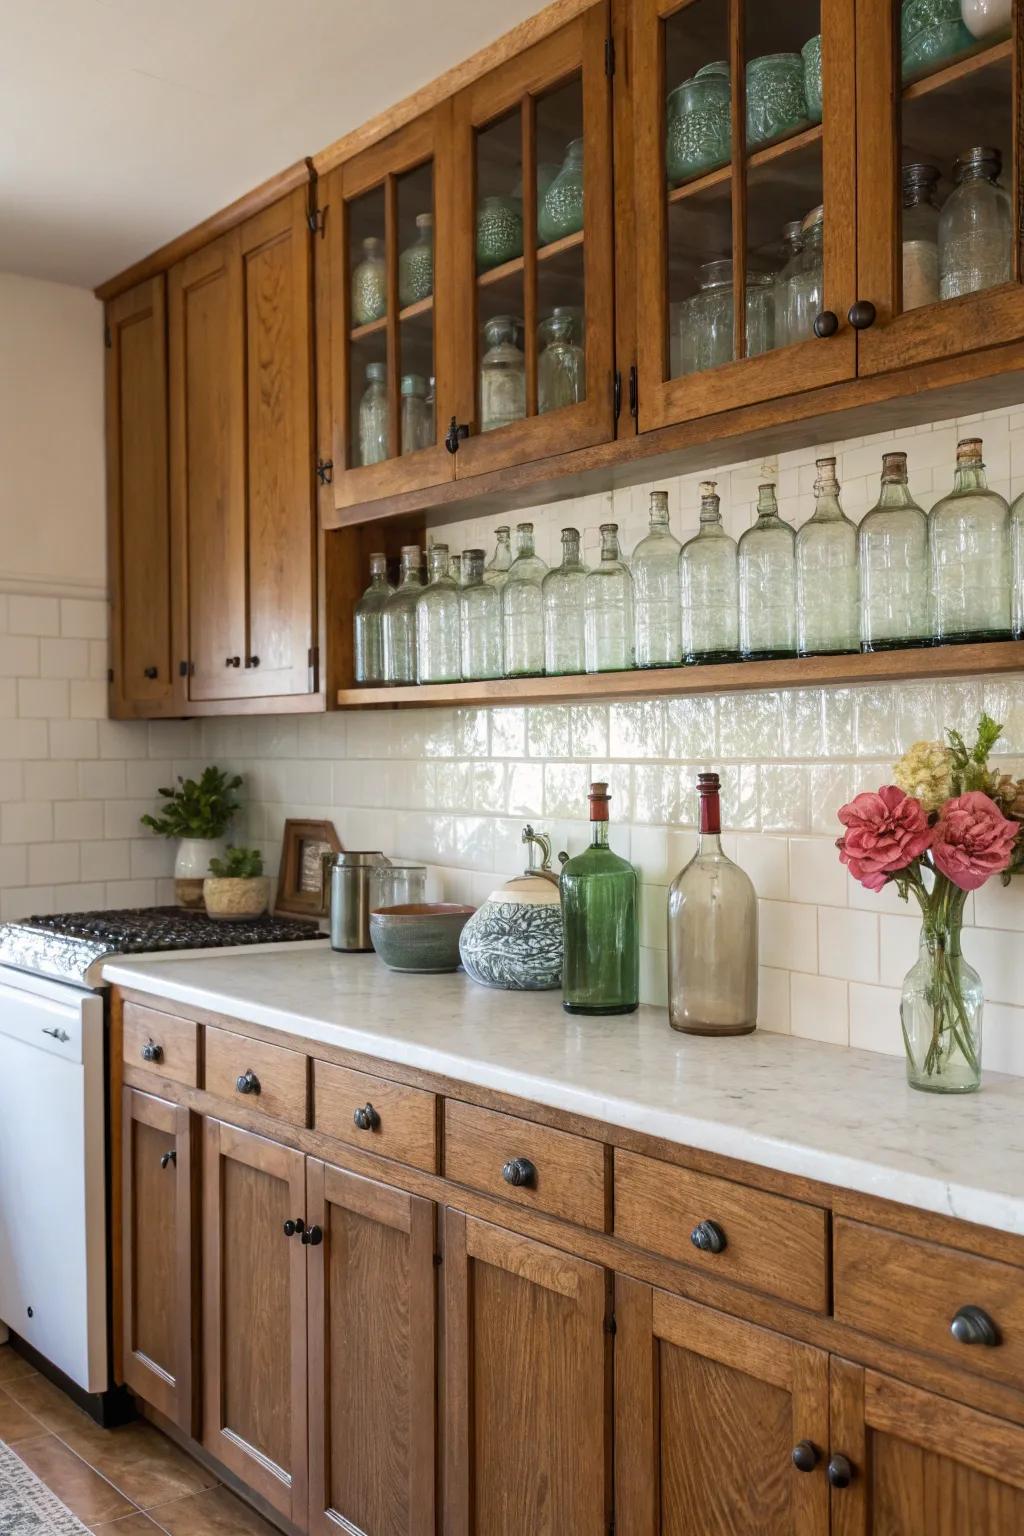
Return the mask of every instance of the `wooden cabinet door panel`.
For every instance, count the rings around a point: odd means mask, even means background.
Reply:
[[[174,704],[176,684],[171,625],[171,552],[168,477],[167,362],[165,281],[162,274],[113,299],[106,308],[107,343],[105,388],[109,582],[112,607],[111,656],[111,714],[140,716],[163,713]]]
[[[307,1164],[308,1220],[322,1229],[323,1242],[310,1250],[309,1286],[310,1532],[322,1536],[341,1530],[375,1536],[431,1536],[434,1531],[435,1385],[435,1324],[434,1207],[431,1202],[310,1158]]]
[[[607,1286],[604,1270],[553,1248],[449,1209],[445,1214],[445,1463],[444,1532],[449,1536],[604,1536],[610,1511],[609,1335],[606,1330]]]
[[[851,1461],[853,1476],[849,1486],[831,1490],[833,1536],[1018,1536],[1024,1528],[1024,1429],[835,1357],[831,1362],[832,1449]]]
[[[306,1246],[284,1233],[284,1221],[305,1216],[304,1158],[300,1152],[211,1118],[204,1124],[204,1167],[203,1350],[205,1378],[203,1444],[218,1459],[287,1518],[299,1523],[306,1514]]]
[[[187,1109],[127,1087],[122,1093],[122,1222],[123,1275],[122,1314],[124,1380],[131,1390],[191,1435],[195,1430],[195,1243],[190,1116]]]
[[[616,1530],[620,1536],[829,1536],[828,1442],[828,1357],[824,1352],[622,1276],[616,1276]],[[808,1439],[817,1448],[819,1461],[811,1472],[799,1472],[791,1460],[794,1445]]]

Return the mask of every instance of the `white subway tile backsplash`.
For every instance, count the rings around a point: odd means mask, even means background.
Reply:
[[[17,681],[17,714],[24,719],[65,719],[69,713],[69,684],[66,680],[54,678],[22,678]],[[83,684],[88,687],[95,685]]]
[[[759,898],[786,901],[790,895],[788,839],[754,834],[739,834],[736,839],[735,861],[750,877]]]
[[[793,971],[814,973],[818,970],[817,908],[811,905],[761,899],[759,903],[759,943],[761,963]]]
[[[50,801],[23,800],[8,802],[0,806],[0,841],[7,843],[32,843],[50,841],[53,836],[53,807]]]
[[[609,711],[609,754],[615,758],[638,759],[662,758],[665,753],[665,719],[663,702],[658,699],[611,704]]]
[[[31,885],[58,884],[78,881],[80,857],[78,842],[52,842],[34,844],[28,848],[28,880]]]
[[[54,758],[81,760],[98,757],[98,724],[94,721],[60,720],[51,722],[49,726],[49,755]],[[10,729],[10,725],[5,725],[5,730],[0,736],[0,755],[3,755],[3,738]],[[40,756],[45,755],[45,744],[39,752],[27,755]],[[18,722],[27,726],[29,722]]]
[[[790,971],[761,965],[759,969],[758,1028],[775,1033],[789,1034],[791,1027],[790,988]]]
[[[60,605],[58,599],[50,597],[38,597],[21,594],[10,594],[8,602],[8,630],[12,635],[55,636],[60,634]]]
[[[63,679],[86,678],[99,675],[90,672],[89,642],[83,639],[43,638],[40,642],[40,673],[42,677]],[[137,731],[136,736],[142,735]]]
[[[875,914],[852,909],[818,906],[819,943],[819,970],[822,975],[871,984],[878,980],[878,918]]]
[[[793,972],[790,978],[791,994],[791,1033],[795,1036],[843,1046],[849,1044],[848,991],[846,982],[827,977]]]
[[[883,985],[901,988],[907,972],[915,963],[918,957],[921,929],[921,921],[918,915],[898,916],[883,914],[879,916],[879,980]]]
[[[851,1047],[881,1052],[902,1057],[904,1053],[899,1013],[900,995],[899,989],[852,982],[849,988],[849,1043]]]
[[[35,677],[40,674],[40,640],[33,636],[23,636],[2,634],[0,638],[0,676],[22,678]]]
[[[847,903],[847,874],[839,859],[834,840],[822,837],[808,838],[795,837],[788,841],[790,893],[795,901],[819,903],[833,907],[844,907]]]
[[[107,606],[105,601],[63,598],[60,602],[60,635],[99,640],[104,639],[107,633]],[[40,629],[37,633],[53,633]]]

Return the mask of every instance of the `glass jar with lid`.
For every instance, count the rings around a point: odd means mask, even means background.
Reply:
[[[767,659],[794,655],[796,651],[796,582],[795,529],[779,516],[775,484],[767,482],[758,488],[757,522],[741,536],[738,548],[738,574],[741,653],[745,659]]]
[[[542,583],[549,569],[545,561],[535,553],[534,526],[531,521],[516,525],[516,554],[501,592],[504,672],[508,676],[538,676],[544,673],[544,629]]]
[[[928,516],[933,628],[934,639],[943,644],[1009,639],[1012,631],[1010,508],[1003,497],[987,487],[981,438],[965,438],[958,443],[954,488],[933,506]]]
[[[936,193],[940,177],[938,167],[923,163],[913,163],[902,167],[902,238],[903,310],[907,311],[939,301],[939,260],[938,245],[940,214]]]
[[[541,414],[580,402],[585,396],[585,360],[583,348],[576,343],[577,319],[575,311],[568,307],[556,307],[551,315],[539,325],[539,335],[542,346],[537,365],[538,387],[538,409]]]
[[[600,562],[587,573],[585,591],[585,659],[587,673],[627,670],[634,666],[633,582],[629,568],[622,558],[618,540],[618,524],[608,523],[600,525],[601,541]]]
[[[382,362],[371,362],[366,367],[366,387],[359,406],[359,463],[365,467],[385,461],[389,456],[390,411],[386,382],[387,376],[386,364]]]
[[[630,562],[634,588],[635,632],[635,658],[638,668],[677,666],[682,661],[679,574],[680,543],[671,532],[669,520],[668,492],[656,489],[650,493],[649,532],[636,546]]]
[[[976,147],[965,151],[956,159],[954,169],[957,185],[941,210],[938,235],[940,296],[943,300],[984,290],[1010,281],[1012,273],[1012,210],[1009,195],[999,182],[1002,166],[1001,151],[990,147]]]
[[[484,326],[485,351],[481,360],[480,383],[481,432],[489,432],[523,419],[526,413],[525,357],[516,342],[517,330],[521,330],[522,322],[515,317],[504,315],[489,319]]]
[[[401,686],[415,683],[417,675],[416,652],[416,603],[422,590],[421,553],[419,545],[402,546],[402,580],[385,604],[382,625],[385,682],[390,685]]]
[[[549,675],[565,675],[585,672],[585,590],[587,570],[580,553],[580,532],[574,528],[563,528],[561,534],[563,556],[561,564],[547,573],[542,584],[544,635],[545,671]]]
[[[417,239],[399,254],[398,279],[399,301],[403,308],[428,298],[433,292],[433,273],[434,259],[433,236],[433,213],[425,212],[416,216]]]
[[[502,671],[501,596],[499,589],[484,580],[485,551],[475,548],[464,551],[461,562],[462,580],[458,593],[461,634],[461,653],[462,677],[467,680],[500,678]]]
[[[811,339],[814,335],[814,321],[822,311],[824,298],[824,207],[819,205],[804,217],[801,228],[803,247],[793,266],[787,281],[785,328],[787,345]]]
[[[426,379],[419,375],[409,374],[401,378],[401,451],[403,455],[431,446],[433,442],[433,417],[427,402],[428,385]]]
[[[354,617],[354,670],[356,684],[382,684],[385,680],[383,645],[383,615],[386,604],[393,591],[387,577],[387,559],[384,553],[371,553],[370,558],[371,582],[356,605]]]
[[[733,266],[731,259],[725,258],[704,263],[697,271],[698,292],[683,305],[680,320],[682,330],[680,348],[681,371],[685,373],[700,372],[732,361],[734,357]],[[750,271],[747,278],[746,308],[747,356],[756,356],[773,348],[774,280],[771,275]]]
[[[802,219],[786,222],[782,232],[783,248],[782,265],[773,282],[772,300],[773,304],[774,347],[777,349],[788,345],[787,316],[789,282],[797,268],[798,259],[803,249]]]
[[[428,550],[428,586],[419,593],[416,604],[417,683],[443,683],[461,680],[461,631],[459,590],[449,574],[449,552],[447,544],[435,543]]]
[[[714,61],[700,68],[696,74],[669,93],[666,104],[666,166],[669,183],[675,185],[728,164],[732,151],[731,126],[731,87],[728,64],[724,61]]]
[[[700,528],[698,534],[683,546],[679,562],[683,654],[687,665],[737,660],[739,652],[738,588],[737,545],[723,528],[716,482],[701,482]]]
[[[369,237],[363,240],[363,257],[353,269],[351,298],[352,322],[356,327],[384,318],[387,310],[387,275],[383,240],[376,237]]]
[[[582,230],[584,220],[584,140],[579,138],[569,142],[561,169],[545,190],[538,209],[538,242],[543,246]]]

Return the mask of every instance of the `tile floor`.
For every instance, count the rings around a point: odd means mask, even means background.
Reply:
[[[0,1436],[90,1530],[106,1536],[239,1536],[277,1536],[272,1527],[154,1427],[141,1420],[111,1431],[100,1428],[54,1385],[31,1368],[8,1346],[0,1346]]]

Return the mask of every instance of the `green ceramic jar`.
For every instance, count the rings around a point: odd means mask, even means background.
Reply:
[[[731,120],[731,86],[727,64],[722,60],[707,65],[669,94],[666,105],[666,169],[670,184],[675,185],[718,168],[730,161],[732,149]]]
[[[521,201],[510,196],[488,196],[481,200],[477,211],[476,243],[478,271],[486,271],[523,255],[523,230]]]
[[[538,211],[538,241],[543,246],[583,229],[584,217],[584,140],[580,138],[569,143],[562,167],[545,192]]]
[[[962,19],[961,0],[903,0],[901,16],[902,78],[905,80],[928,72],[949,58],[972,46],[973,40]]]
[[[823,114],[821,34],[806,41],[801,51],[801,56],[803,61],[805,94],[810,119],[814,123],[821,123]]]
[[[800,54],[780,53],[756,58],[748,63],[746,73],[746,132],[748,149],[755,149],[784,138],[811,125],[804,85],[804,64]]]
[[[363,241],[363,258],[353,269],[351,294],[352,322],[357,327],[383,318],[387,310],[387,278],[383,240],[370,236]]]
[[[403,308],[428,298],[433,293],[433,214],[422,213],[416,216],[417,240],[399,254],[399,301]]]

